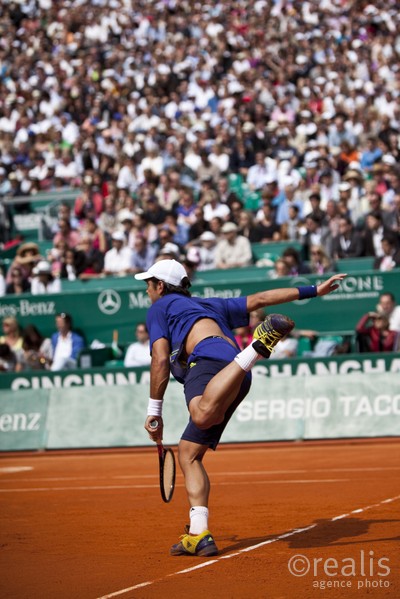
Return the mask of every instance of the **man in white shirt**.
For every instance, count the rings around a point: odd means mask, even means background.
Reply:
[[[130,367],[145,366],[150,365],[151,361],[149,335],[145,323],[140,322],[136,328],[136,342],[128,346],[124,360],[124,367]]]
[[[225,269],[247,266],[251,264],[252,260],[252,253],[250,241],[246,237],[237,234],[238,226],[232,222],[226,222],[221,229],[224,238],[217,244],[215,258],[216,268]]]
[[[113,247],[105,253],[103,273],[107,275],[122,276],[131,272],[133,254],[132,249],[125,244],[125,235],[123,231],[117,231],[112,234],[112,243]]]
[[[379,301],[377,305],[377,311],[386,315],[389,319],[389,328],[400,333],[400,306],[396,306],[395,298],[393,294],[389,292],[383,292],[380,296]]]

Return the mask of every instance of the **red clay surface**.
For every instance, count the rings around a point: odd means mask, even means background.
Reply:
[[[178,475],[175,496],[170,504],[162,504],[158,487],[158,462],[156,450],[4,456],[0,459],[1,561],[0,594],[1,599],[92,599],[117,597],[146,599],[196,597],[216,597],[224,599],[312,599],[316,597],[370,598],[377,597],[399,599],[400,593],[399,550],[400,528],[400,439],[360,443],[224,446],[206,457],[212,485],[210,526],[220,549],[220,556],[213,558],[169,557],[169,546],[177,540],[189,518],[181,474]],[[296,574],[290,574],[289,564]]]

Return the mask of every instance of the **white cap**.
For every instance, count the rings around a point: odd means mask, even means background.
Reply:
[[[181,282],[184,277],[187,277],[187,273],[184,267],[180,263],[175,260],[161,260],[150,267],[148,271],[136,274],[134,279],[141,280],[145,280],[153,277],[166,283],[176,286],[181,286]]]
[[[123,242],[125,241],[125,235],[123,231],[115,231],[112,235],[112,240],[115,240]]]
[[[231,222],[227,222],[222,226],[221,231],[223,233],[235,232],[238,230],[238,226],[235,223]]]
[[[51,265],[49,262],[42,260],[43,261],[39,261],[35,268],[33,270],[33,274],[35,274],[35,275],[44,273],[47,274],[51,274]]]
[[[200,239],[202,241],[215,241],[216,239],[216,237],[214,233],[210,231],[206,231],[201,234]]]

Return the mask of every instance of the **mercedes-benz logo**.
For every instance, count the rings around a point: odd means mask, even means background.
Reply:
[[[100,293],[98,297],[98,306],[101,312],[105,314],[110,315],[115,314],[120,309],[121,305],[121,299],[119,294],[115,291],[111,289],[106,289]]]

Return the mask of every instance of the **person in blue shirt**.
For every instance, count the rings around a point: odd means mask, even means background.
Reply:
[[[170,374],[184,385],[184,392],[190,416],[188,425],[183,433],[178,447],[179,461],[184,477],[190,508],[190,526],[180,542],[172,546],[170,553],[174,555],[212,556],[218,553],[214,539],[208,528],[208,506],[210,483],[202,459],[209,448],[216,449],[222,434],[233,413],[249,391],[251,383],[251,369],[261,357],[268,358],[277,342],[288,334],[294,327],[294,322],[285,316],[271,313],[254,331],[252,343],[240,352],[232,330],[249,325],[249,313],[265,307],[328,294],[338,288],[340,281],[347,275],[337,274],[317,286],[283,289],[275,289],[237,298],[206,298],[190,297],[190,282],[184,267],[176,260],[161,260],[144,272],[136,274],[134,278],[146,281],[148,296],[152,304],[148,312],[146,322],[150,337],[151,364],[150,379],[150,396],[145,427],[152,441],[162,440],[163,432],[162,405]],[[150,426],[155,421],[159,422],[156,430]]]

